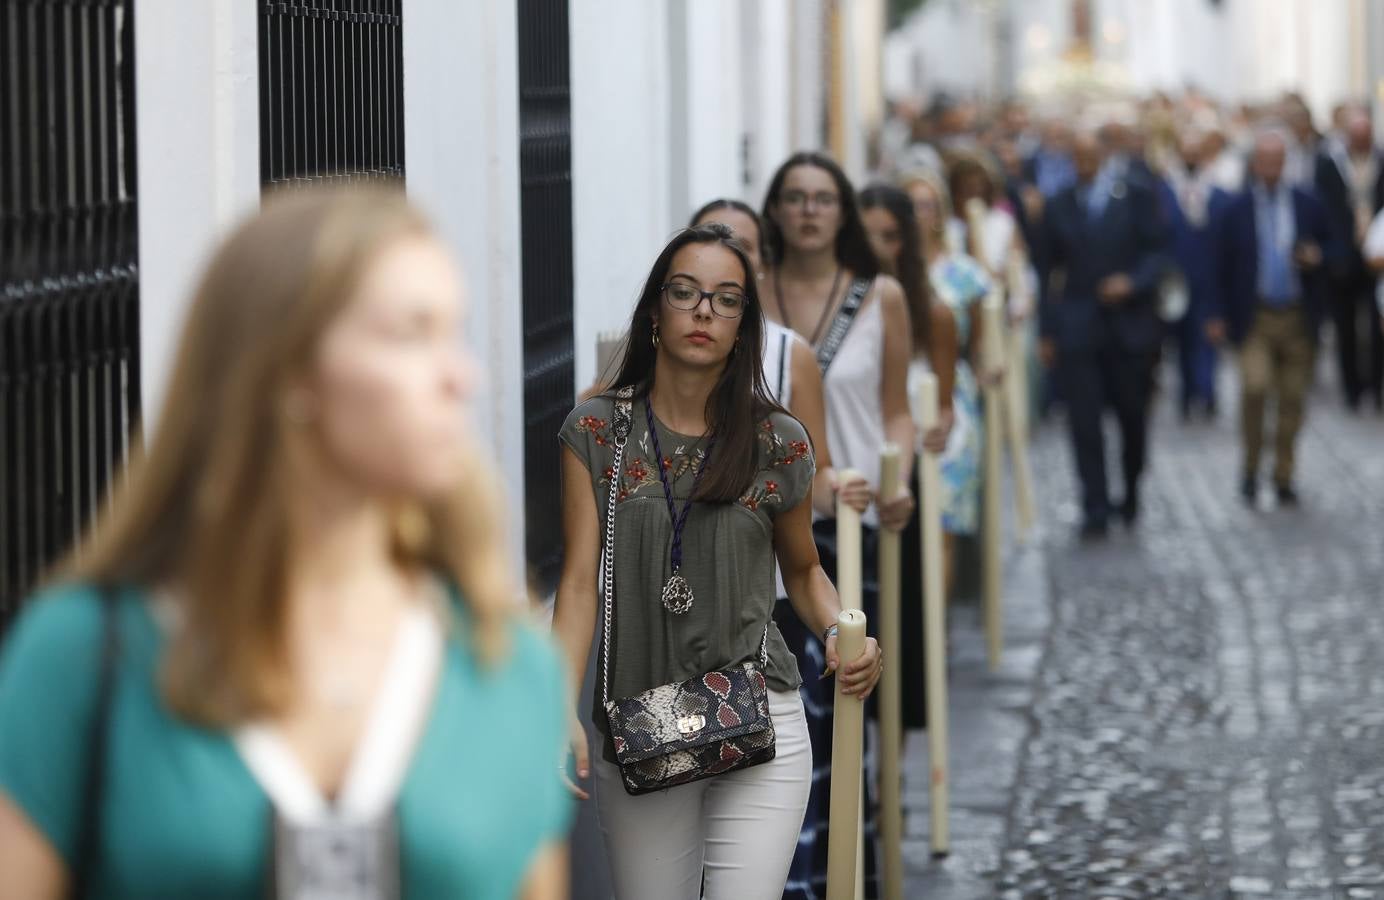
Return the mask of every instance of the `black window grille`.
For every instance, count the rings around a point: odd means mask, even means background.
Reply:
[[[401,20],[403,0],[293,0],[262,3],[259,18],[259,40],[261,179],[264,186],[338,182],[389,181],[402,182],[404,175],[403,65]]]
[[[526,550],[531,573],[539,590],[551,589],[560,566],[562,541],[560,518],[551,512],[561,490],[558,433],[574,397],[571,148],[568,8],[566,0],[518,0],[518,27],[522,269],[523,290],[524,454],[526,488]]]
[[[125,457],[140,411],[133,29],[132,0],[90,0],[81,4],[54,0],[10,0],[0,6],[0,278],[0,630],[4,629],[46,568],[70,548],[98,506],[113,473]]]

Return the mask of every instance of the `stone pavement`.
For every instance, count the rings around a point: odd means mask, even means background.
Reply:
[[[1216,422],[1184,424],[1160,407],[1141,523],[1133,534],[1117,530],[1104,545],[1082,546],[1072,537],[1079,516],[1065,434],[1054,426],[1039,436],[1034,455],[1043,531],[1007,557],[1006,655],[1000,672],[989,674],[974,609],[954,609],[952,628],[953,855],[944,861],[929,860],[925,737],[910,735],[905,788],[909,898],[1285,898],[1384,898],[1384,610],[1384,419],[1345,416],[1333,388],[1317,390],[1299,452],[1300,510],[1276,509],[1267,494],[1253,511],[1238,500],[1239,454],[1233,407]]]

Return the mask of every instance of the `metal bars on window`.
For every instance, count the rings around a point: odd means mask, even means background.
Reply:
[[[132,0],[9,0],[0,6],[0,281],[0,632],[47,568],[71,546],[98,507],[113,474],[126,455],[139,415],[138,301]]]
[[[404,180],[402,0],[291,0],[261,3],[259,19],[259,35],[261,178],[264,185]]]
[[[538,587],[545,591],[554,584],[561,560],[562,542],[559,517],[552,515],[552,505],[561,494],[558,434],[574,397],[570,80],[567,0],[518,0],[518,27],[523,324],[524,412],[527,559]]]

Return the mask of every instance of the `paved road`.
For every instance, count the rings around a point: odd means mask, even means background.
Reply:
[[[1064,434],[1054,430],[1039,437],[1034,460],[1045,523],[1035,541],[1007,557],[1008,649],[1002,671],[988,674],[974,612],[958,609],[953,624],[954,855],[940,863],[929,860],[925,744],[921,735],[910,736],[907,777],[909,896],[953,900],[980,898],[1384,898],[1384,462],[1384,419],[1346,417],[1330,388],[1321,389],[1300,448],[1301,509],[1245,508],[1237,494],[1239,463],[1234,417],[1183,426],[1164,411],[1158,418],[1143,519],[1134,533],[1117,533],[1105,545],[1082,546],[1072,538],[1078,513]]]

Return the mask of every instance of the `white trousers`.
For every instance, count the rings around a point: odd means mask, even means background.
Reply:
[[[800,694],[770,691],[769,702],[776,738],[776,758],[767,763],[658,792],[633,797],[625,792],[618,767],[596,754],[593,763],[598,814],[610,862],[615,900],[780,900],[797,843],[809,795],[812,770],[811,747]],[[705,894],[700,893],[705,872]]]

